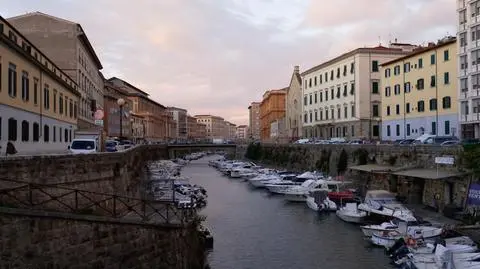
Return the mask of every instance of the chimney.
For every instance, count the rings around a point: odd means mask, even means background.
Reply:
[[[294,67],[294,73],[299,73],[299,66],[297,65],[295,66]]]
[[[434,44],[436,43],[430,42],[428,43],[428,47],[432,47],[436,45]]]

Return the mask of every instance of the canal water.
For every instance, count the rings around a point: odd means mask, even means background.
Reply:
[[[193,161],[182,170],[182,174],[191,178],[191,183],[201,185],[206,188],[208,196],[208,206],[200,212],[207,217],[207,224],[211,229],[214,236],[214,249],[209,255],[209,261],[212,269],[333,269],[351,269],[392,268],[382,249],[373,248],[363,238],[359,227],[342,221],[334,214],[318,214],[302,203],[295,204],[287,203],[279,196],[273,196],[264,190],[252,189],[247,182],[243,182],[226,177],[212,167],[208,166],[208,162],[213,157],[207,157],[199,160]]]

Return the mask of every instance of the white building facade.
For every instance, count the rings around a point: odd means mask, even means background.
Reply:
[[[370,48],[360,48],[346,53],[331,60],[314,67],[302,73],[302,80],[303,98],[302,102],[303,112],[303,137],[320,138],[326,139],[335,137],[352,138],[359,138],[373,140],[381,138],[381,112],[380,64],[395,59],[412,51],[413,46],[397,47],[393,43],[389,48],[381,46]]]
[[[459,112],[460,134],[461,138],[480,138],[480,44],[480,0],[473,1],[465,0],[457,0],[458,28],[457,38],[458,60],[458,71],[459,79],[458,83],[459,93]]]

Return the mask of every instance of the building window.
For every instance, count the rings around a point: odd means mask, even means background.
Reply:
[[[344,97],[348,96],[348,87],[346,83],[344,86],[343,95]]]
[[[11,63],[9,64],[8,79],[8,93],[12,98],[16,97],[17,93],[17,80],[16,65],[15,65]]]
[[[373,135],[374,137],[378,137],[380,134],[379,129],[379,125],[373,125]]]
[[[430,58],[431,58],[431,65],[434,65],[436,61],[436,59],[435,54],[432,54]]]
[[[351,63],[350,69],[350,73],[353,74],[355,70],[355,63]]]
[[[437,131],[436,133],[436,122],[432,122],[431,125],[431,133],[432,135],[436,135]]]
[[[374,94],[378,94],[379,92],[379,82],[377,81],[373,81],[372,84],[372,93]]]
[[[451,98],[450,96],[446,96],[442,98],[442,105],[443,109],[450,109],[451,107]]]
[[[435,75],[432,75],[431,77],[431,81],[430,85],[431,87],[435,87],[436,85],[436,79]]]
[[[351,83],[351,87],[350,94],[353,95],[355,94],[355,84],[353,83]]]
[[[28,73],[24,71],[22,73],[22,100],[27,101],[29,101],[29,82]]]
[[[326,107],[325,112],[325,119],[328,120],[329,118],[329,111]]]
[[[410,136],[411,132],[411,129],[410,124],[407,124],[406,127],[407,136]]]
[[[22,133],[21,132],[22,137],[22,141],[29,141],[29,123],[27,121],[23,120],[22,123],[21,127]]]
[[[424,79],[418,79],[417,82],[417,89],[419,90],[423,90],[424,88]]]
[[[315,92],[314,96],[314,100],[315,104],[318,103],[318,99],[317,92]]]
[[[44,125],[44,131],[43,136],[44,138],[44,142],[49,142],[49,127],[48,125]]]
[[[72,139],[72,130],[69,130],[69,140],[71,143]]]
[[[53,112],[55,112],[56,114],[57,104],[57,92],[54,88],[53,99]]]
[[[310,94],[309,97],[309,103],[311,106],[312,102],[312,94]]]
[[[444,128],[445,126],[445,135],[450,135],[450,121],[445,121]]]
[[[395,95],[399,95],[401,94],[400,85],[401,84],[398,84],[394,85],[394,93]]]
[[[444,75],[444,84],[449,84],[449,72],[445,72]]]
[[[390,68],[386,68],[384,72],[385,72],[385,78],[391,77],[390,76],[390,72],[391,72]]]
[[[334,98],[334,88],[331,88],[330,92],[331,94],[331,100],[335,99]]]
[[[65,142],[69,142],[68,137],[68,131],[66,128],[64,131],[64,140]],[[306,120],[306,117],[305,118]]]
[[[334,72],[332,69],[330,72],[330,80],[333,80],[334,78]]]
[[[468,91],[468,80],[467,78],[464,78],[460,79],[460,88],[461,92],[465,92]],[[473,79],[473,76],[472,77]]]
[[[406,82],[404,85],[404,92],[406,93],[410,93],[411,89],[411,87],[410,82]]]
[[[437,100],[434,98],[429,100],[430,111],[438,110],[437,109]]]
[[[404,63],[404,73],[406,73],[410,72],[410,63]]]
[[[72,99],[70,99],[69,108],[69,112],[70,118],[73,118],[73,103]]]
[[[325,90],[325,101],[328,101],[328,90],[329,89]]]
[[[394,75],[399,75],[400,73],[400,66],[398,65],[397,64],[394,68]]]
[[[400,106],[398,103],[396,106],[396,114],[399,115],[400,113]]]
[[[312,122],[312,112],[309,112],[309,122]]]
[[[341,119],[341,108],[338,108],[337,111],[337,118],[340,119]]]
[[[323,92],[321,91],[320,90],[319,95],[320,102],[323,102]]]
[[[39,140],[39,124],[35,122],[33,124],[33,140],[34,142],[38,142]]]
[[[390,86],[386,86],[388,87],[385,87],[385,96],[387,97],[391,96],[391,90]]]
[[[460,63],[460,69],[463,70],[467,69],[468,65],[467,55],[464,55],[459,57]]]
[[[325,71],[324,76],[325,82],[328,82],[328,73],[326,72]]]
[[[418,60],[418,68],[421,69],[423,68],[423,60],[424,59],[420,58]]]
[[[47,84],[45,84],[44,93],[44,107],[47,111],[50,107],[50,105],[49,100],[50,102],[49,93],[49,89]]]
[[[372,61],[372,72],[378,72],[379,70],[379,66],[378,61],[374,60],[376,61]]]
[[[355,136],[355,129],[353,124],[351,127],[351,135],[352,137]]]
[[[417,106],[418,113],[419,112],[424,112],[424,101],[422,100],[420,101],[418,101]]]
[[[446,50],[444,52],[444,61],[448,61],[449,59],[449,52],[450,51]]]
[[[387,130],[386,128],[387,132],[387,136],[390,137],[391,136],[391,132],[390,125],[388,125],[386,126]]]
[[[390,111],[390,106],[387,106],[386,108],[386,112],[387,116],[390,116],[391,110]]]
[[[344,108],[344,118],[348,118],[348,108],[346,105]]]
[[[406,103],[405,107],[406,113],[410,113],[410,103]]]
[[[77,119],[77,113],[78,107],[77,106],[77,102],[75,102],[74,105],[74,118]]]
[[[304,105],[307,106],[308,104],[308,98],[306,94],[304,97]]]
[[[352,117],[356,117],[355,114],[356,116],[355,110],[355,106],[354,103],[351,107],[351,113]]]
[[[337,68],[337,73],[336,77],[339,78],[340,78],[340,68]]]
[[[34,104],[37,105],[38,105],[38,79],[36,78],[34,78],[34,87],[33,89],[34,93],[33,91],[34,97]]]
[[[8,121],[8,140],[12,141],[16,141],[17,139],[17,120],[16,120],[13,118],[9,118]]]
[[[347,74],[347,67],[348,66],[344,65],[343,70],[343,76],[346,76]]]
[[[53,142],[56,142],[56,126],[53,126]]]
[[[378,104],[374,104],[372,107],[372,113],[373,117],[379,117],[379,108]]]
[[[323,120],[323,110],[320,110],[320,120]]]
[[[396,135],[397,137],[400,136],[400,125],[398,124],[396,124]]]
[[[63,94],[60,93],[58,102],[59,104],[59,113],[62,114],[63,114]]]

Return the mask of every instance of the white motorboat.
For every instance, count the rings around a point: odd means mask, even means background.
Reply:
[[[316,180],[310,179],[312,180],[307,180],[300,185],[298,186],[293,186],[283,191],[285,201],[296,202],[305,202],[306,200],[306,195],[308,191],[313,189],[319,185],[324,180]]]
[[[357,207],[357,203],[346,203],[345,206],[340,208],[336,211],[336,215],[341,219],[346,222],[355,223],[362,223],[364,219],[367,215],[367,213],[363,211],[359,211]]]
[[[265,187],[264,186],[265,182],[273,180],[280,180],[280,178],[278,175],[274,174],[260,174],[262,175],[258,175],[258,176],[248,180],[251,185],[257,188]]]
[[[309,208],[315,211],[321,212],[322,211],[336,211],[337,207],[335,203],[328,198],[328,190],[322,189],[316,189],[309,191],[306,198],[306,203]]]
[[[300,186],[305,182],[311,180],[316,180],[324,177],[323,176],[323,175],[315,171],[313,172],[306,172],[300,175],[296,176],[289,175],[287,176],[281,175],[281,177],[285,180],[279,183],[270,183],[265,185],[265,189],[266,187],[271,193],[278,194],[283,194],[288,190],[294,187]]]
[[[367,212],[369,216],[385,218],[389,219],[396,218],[403,219],[413,217],[413,213],[402,204],[396,200],[395,195],[387,191],[383,190],[371,190],[366,193],[364,202],[359,205],[357,209]]]
[[[414,255],[410,254],[406,257],[406,261],[401,261],[401,263],[396,262],[397,265],[401,265],[404,264],[403,268],[431,269],[454,268],[459,269],[480,269],[480,263],[478,260],[480,257],[479,253],[456,253],[444,246],[440,244],[436,246],[434,253],[424,254],[420,254]]]
[[[398,225],[397,225],[392,222],[383,222],[382,224],[378,225],[369,225],[361,226],[362,231],[365,237],[372,237],[373,233],[378,232],[390,231],[398,229]]]
[[[437,237],[441,235],[444,229],[438,227],[428,226],[408,226],[408,222],[399,222],[397,229],[393,230],[387,230],[383,231],[373,232],[371,240],[375,245],[383,246],[389,248],[393,246],[398,239],[408,236],[415,240],[422,239],[422,240]]]

